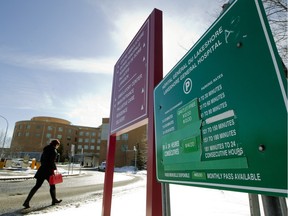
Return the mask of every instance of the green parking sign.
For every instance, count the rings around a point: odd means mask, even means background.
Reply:
[[[271,34],[261,0],[236,0],[230,6],[213,24],[201,38],[168,74],[154,90],[156,143],[157,179],[161,182],[172,183],[255,193],[277,196],[287,196],[287,81]]]

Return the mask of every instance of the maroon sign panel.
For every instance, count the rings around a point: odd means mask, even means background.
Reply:
[[[149,19],[148,19],[131,42],[114,67],[114,74],[112,95],[110,121],[111,134],[115,133],[136,123],[147,118],[147,113],[148,106],[147,101],[148,78],[149,44]]]
[[[156,177],[155,150],[155,146],[153,98],[153,91],[156,85],[160,82],[163,76],[162,29],[162,11],[155,8],[142,26],[120,58],[115,65],[111,103],[110,124],[110,132],[107,152],[105,177],[103,195],[102,216],[110,216],[112,195],[114,169],[116,145],[116,136],[122,134],[146,124],[147,124],[147,173],[146,216],[162,215],[162,207],[160,204],[162,199],[161,184],[157,182]]]

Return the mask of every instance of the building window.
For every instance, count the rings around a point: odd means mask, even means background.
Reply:
[[[78,142],[82,143],[83,142],[83,138],[79,138],[78,141]]]
[[[41,136],[38,132],[37,134],[36,132],[35,137],[40,137]]]
[[[82,145],[78,145],[78,150],[81,150],[82,149]]]
[[[87,132],[86,131],[85,136],[89,136],[90,134],[91,133]]]
[[[92,144],[90,147],[90,150],[94,150],[95,148],[94,144],[93,146]]]
[[[84,145],[84,149],[87,150],[88,150],[88,145]]]
[[[101,139],[99,138],[98,137],[97,143],[100,144],[101,143]]]
[[[19,128],[20,129],[22,129],[22,125],[20,123]]]
[[[91,143],[95,143],[95,139],[93,137],[91,140]]]
[[[85,138],[85,143],[89,143],[89,138]]]
[[[49,133],[47,133],[46,136],[46,138],[51,138],[53,136]]]
[[[46,128],[50,131],[54,128],[51,126],[49,126]]]
[[[100,146],[96,146],[96,150],[100,150]]]
[[[26,132],[25,135],[26,137],[29,136],[29,132]]]
[[[62,139],[62,135],[58,134],[57,137],[57,139]]]
[[[17,136],[21,136],[21,132],[19,132],[18,131]]]
[[[61,132],[63,131],[63,127],[58,127],[58,131]]]
[[[79,133],[79,136],[83,136],[84,134],[83,130],[82,132],[81,130]]]
[[[41,125],[36,125],[36,129],[41,129],[42,128]]]
[[[91,134],[92,136],[96,136],[96,132],[92,132]]]
[[[26,124],[26,129],[30,129],[31,126],[28,124],[27,126]]]
[[[123,134],[122,136],[122,140],[128,140],[128,134]]]

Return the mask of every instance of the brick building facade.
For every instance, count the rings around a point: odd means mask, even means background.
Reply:
[[[69,121],[62,119],[50,117],[35,117],[30,120],[16,122],[11,143],[11,151],[13,156],[18,155],[18,157],[22,157],[27,154],[31,157],[39,159],[43,149],[49,143],[51,139],[59,139],[61,143],[59,150],[61,161],[68,161],[72,159],[78,162],[86,156],[90,158],[89,165],[96,162],[99,157],[101,145],[101,127],[91,127],[72,125]],[[82,158],[78,158],[80,154]]]
[[[67,161],[78,163],[83,163],[84,166],[98,166],[101,162],[106,160],[107,148],[107,142],[109,134],[109,118],[102,118],[102,124],[98,127],[91,127],[72,125],[69,121],[59,118],[39,116],[41,117],[34,117],[30,120],[16,122],[15,125],[10,150],[13,157],[23,157],[28,154],[30,158],[35,158],[39,161],[43,148],[49,143],[51,139],[60,139],[61,145],[58,150],[60,158],[57,159],[62,162]],[[137,164],[141,167],[145,166],[147,152],[146,143],[146,126],[141,127],[117,137],[115,159],[115,166],[119,167],[123,166],[134,165],[136,160]]]

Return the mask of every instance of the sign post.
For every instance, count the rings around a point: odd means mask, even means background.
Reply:
[[[200,39],[177,64],[154,90],[156,139],[157,171],[157,177],[160,182],[179,184],[263,194],[273,196],[287,196],[287,97],[286,93],[287,83],[262,4],[261,0],[235,0],[227,10],[220,16]]]
[[[115,156],[116,136],[120,135],[143,125],[148,124],[147,139],[148,150],[147,163],[147,177],[146,216],[158,215],[162,215],[161,200],[161,184],[156,181],[155,146],[153,102],[153,92],[154,88],[161,80],[163,75],[162,50],[162,12],[155,8],[119,59],[114,68],[113,88],[111,102],[110,125],[110,129],[107,155],[106,159],[107,163],[105,176],[102,211],[102,216],[109,216],[111,211],[111,205],[113,181],[113,176]]]

